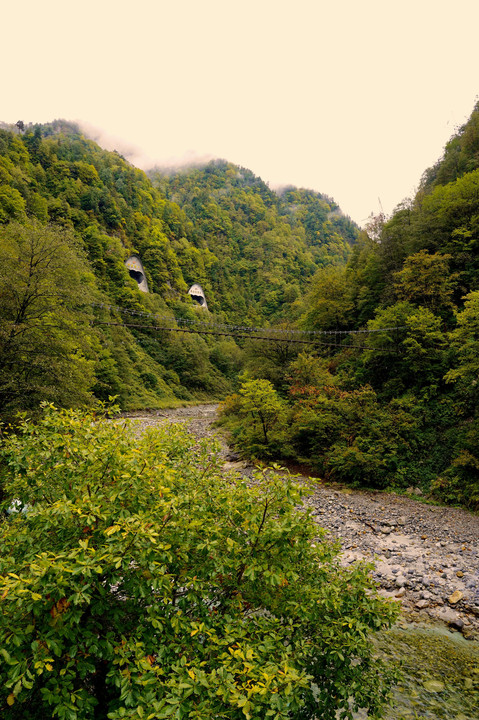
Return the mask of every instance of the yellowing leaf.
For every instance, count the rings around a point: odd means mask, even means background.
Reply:
[[[105,535],[109,536],[115,533],[120,530],[120,526],[116,524],[111,526],[104,531]]]
[[[15,700],[15,697],[12,692],[7,698],[7,703],[10,707],[11,706],[14,704]]]

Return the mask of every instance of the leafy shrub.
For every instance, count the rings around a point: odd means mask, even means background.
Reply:
[[[137,438],[127,424],[75,411],[57,411],[49,405],[37,426],[24,419],[18,433],[4,438],[1,451],[6,508],[25,510],[4,515],[0,525],[0,654],[0,710],[2,718],[32,720],[49,717],[71,720],[135,718],[314,718],[348,718],[360,706],[377,718],[392,675],[374,655],[368,632],[392,624],[396,608],[377,597],[366,566],[339,567],[337,547],[325,539],[307,513],[295,510],[305,492],[290,480],[263,472],[252,486],[220,472],[218,448],[208,443],[195,444],[181,426],[161,428]]]
[[[403,470],[414,445],[414,434],[416,420],[405,402],[393,401],[384,407],[380,404],[374,390],[367,385],[350,391],[331,385],[292,387],[294,403],[291,415],[291,442],[299,454],[308,458],[326,477],[344,482],[379,487],[385,487],[393,483],[400,485],[407,483]]]

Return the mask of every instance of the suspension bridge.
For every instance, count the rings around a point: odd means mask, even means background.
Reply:
[[[109,319],[99,317],[92,320],[93,325],[100,326],[121,327],[134,330],[195,334],[244,339],[255,341],[308,345],[323,345],[337,347],[346,347],[345,342],[346,338],[352,338],[354,343],[346,346],[357,350],[367,349],[378,350],[365,344],[359,340],[377,333],[392,333],[404,329],[404,326],[350,330],[302,330],[293,328],[275,327],[266,328],[248,325],[238,325],[164,315],[129,309],[119,306],[102,303],[92,303],[91,306],[109,313]],[[118,315],[127,317],[126,321],[118,319]]]

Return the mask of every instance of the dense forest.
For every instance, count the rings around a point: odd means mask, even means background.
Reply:
[[[215,258],[200,276],[200,281],[229,317],[255,324],[279,321],[289,316],[291,305],[301,297],[318,267],[343,264],[358,236],[358,228],[341,212],[334,201],[318,193],[286,187],[279,196],[251,172],[222,161],[215,161],[203,167],[167,174],[157,171],[152,173],[154,185],[159,188],[164,196],[181,206],[192,225],[192,240],[197,248],[209,250]]]
[[[122,409],[157,407],[172,402],[224,397],[241,366],[242,348],[232,338],[183,332],[207,324],[272,325],[290,317],[294,303],[301,297],[318,267],[344,262],[359,232],[352,222],[341,214],[336,204],[320,194],[290,189],[280,197],[250,172],[221,161],[173,176],[154,175],[154,182],[117,153],[104,151],[70,123],[59,121],[46,125],[6,127],[0,130],[0,287],[0,413],[4,416],[18,409],[34,410],[43,399],[67,406],[115,396]],[[150,292],[142,292],[124,263],[130,257],[140,258]],[[205,294],[208,311],[196,304],[187,288],[199,282]]]
[[[479,332],[479,105],[469,120],[447,144],[442,158],[424,174],[417,196],[400,204],[390,218],[375,217],[356,243],[346,263],[319,268],[303,301],[298,324],[304,331],[317,333],[317,352],[298,354],[292,346],[288,364],[271,361],[267,365],[252,357],[240,392],[227,399],[222,421],[230,427],[239,445],[258,457],[282,457],[309,463],[323,478],[373,487],[402,490],[416,486],[447,502],[460,502],[471,508],[479,508],[478,404]]]

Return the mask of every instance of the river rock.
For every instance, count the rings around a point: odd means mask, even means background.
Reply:
[[[449,596],[448,600],[450,604],[456,604],[462,599],[463,595],[461,591],[457,590],[456,590]]]
[[[419,609],[423,609],[429,606],[429,601],[426,599],[421,599],[415,603],[415,606]]]
[[[461,630],[464,626],[464,622],[455,611],[447,607],[442,607],[437,614],[437,618],[442,621],[446,623],[452,627]]]

